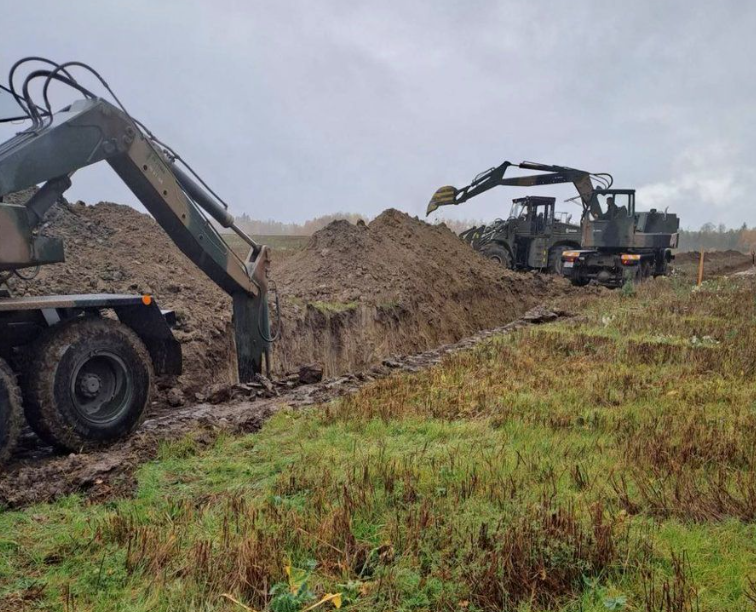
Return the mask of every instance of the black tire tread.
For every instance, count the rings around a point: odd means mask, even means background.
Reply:
[[[509,269],[513,269],[514,265],[512,255],[506,247],[498,243],[493,242],[485,245],[481,248],[480,253],[485,257],[492,260],[494,255],[500,257],[502,260],[501,265]]]
[[[147,368],[150,382],[154,379],[152,361],[146,348],[136,333],[126,326],[114,320],[95,317],[82,317],[55,326],[41,339],[35,348],[28,370],[25,403],[25,409],[27,420],[33,429],[44,441],[61,448],[74,451],[102,447],[103,443],[85,439],[69,428],[56,410],[56,402],[51,395],[54,384],[53,378],[57,366],[66,349],[84,335],[95,337],[102,334],[120,333],[129,343]],[[128,433],[136,429],[144,419],[145,413],[143,409],[140,417]],[[152,389],[149,388],[145,403],[145,408],[149,403]]]
[[[4,446],[0,448],[0,466],[9,458],[13,451],[23,424],[23,408],[21,391],[17,383],[15,374],[8,364],[2,359],[0,359],[0,384],[4,385],[8,392],[9,405],[7,407],[7,413],[0,415],[0,418],[5,419],[8,429],[8,438]]]
[[[556,266],[561,259],[562,254],[564,251],[576,249],[577,247],[561,244],[551,247],[548,254],[548,271],[557,274],[561,273],[561,264],[558,270]]]

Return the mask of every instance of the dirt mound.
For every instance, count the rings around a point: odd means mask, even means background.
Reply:
[[[287,364],[304,356],[325,365],[329,375],[341,370],[363,367],[382,355],[424,350],[512,320],[534,305],[569,290],[566,281],[542,275],[514,273],[476,254],[444,225],[431,225],[391,208],[367,225],[336,221],[314,235],[304,250],[286,259],[276,271],[276,280],[293,316],[294,330],[290,328],[278,351],[280,359]]]
[[[318,363],[328,376],[369,367],[387,356],[422,351],[469,336],[479,330],[498,326],[513,320],[533,306],[568,290],[564,280],[533,274],[515,274],[477,255],[444,226],[430,225],[395,210],[388,210],[368,225],[336,221],[312,236],[305,249],[279,259],[274,250],[271,277],[276,280],[282,297],[283,339],[273,347],[274,373],[296,372],[302,364]],[[32,282],[14,281],[13,291],[18,295],[81,293],[148,293],[155,296],[162,307],[176,311],[179,327],[174,331],[184,350],[184,373],[178,382],[185,393],[205,393],[210,385],[232,382],[231,355],[230,299],[181,253],[152,218],[122,204],[102,203],[90,207],[79,203],[54,206],[47,218],[41,232],[64,239],[67,263],[44,267]],[[162,387],[168,389],[174,383],[162,380]]]
[[[101,203],[94,206],[79,204],[54,206],[47,216],[41,233],[61,237],[65,243],[66,263],[43,267],[35,280],[26,283],[14,282],[13,289],[15,295],[34,295],[80,293],[148,293],[156,296],[161,307],[176,311],[178,324],[175,334],[183,346],[185,372],[179,381],[186,390],[194,391],[213,383],[228,381],[230,340],[227,331],[230,321],[230,299],[208,279],[183,255],[151,217],[126,206],[109,203]]]

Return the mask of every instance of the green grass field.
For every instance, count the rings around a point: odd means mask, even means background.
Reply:
[[[756,301],[752,282],[715,280],[696,290],[680,281],[662,280],[590,302],[578,318],[497,338],[421,373],[397,375],[369,385],[352,397],[314,409],[280,412],[256,435],[220,438],[209,448],[200,448],[189,440],[163,446],[158,459],[139,468],[137,496],[89,506],[77,497],[0,515],[0,610],[135,611],[330,610],[337,604],[349,610],[431,610],[737,612],[756,609]]]
[[[253,235],[252,238],[258,243],[267,245],[275,252],[285,252],[301,250],[306,245],[311,236],[283,235]],[[242,256],[246,256],[249,249],[248,245],[239,237],[234,234],[224,234],[224,237],[236,253]]]

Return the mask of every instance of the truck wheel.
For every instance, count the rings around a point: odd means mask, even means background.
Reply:
[[[581,278],[574,278],[570,279],[571,284],[574,286],[581,287],[586,286],[589,284],[590,280],[591,279],[579,277]]]
[[[555,274],[561,275],[562,271],[562,254],[566,251],[571,249],[571,247],[562,245],[558,246],[554,246],[549,252],[548,261],[548,269]]]
[[[25,407],[27,419],[34,430],[45,441],[61,448],[75,451],[86,448],[94,448],[122,438],[134,431],[141,421],[150,396],[153,373],[150,356],[139,338],[131,329],[113,320],[86,317],[51,328],[35,349],[28,369]]]
[[[0,358],[0,464],[7,460],[15,446],[22,424],[22,405],[21,394],[14,373],[5,361]]]
[[[491,243],[484,246],[480,251],[485,257],[494,261],[507,268],[512,269],[513,265],[512,256],[507,248],[497,243]]]

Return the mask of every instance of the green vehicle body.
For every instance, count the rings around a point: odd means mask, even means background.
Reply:
[[[570,217],[555,212],[555,198],[550,197],[528,196],[514,200],[510,214],[506,220],[498,219],[489,225],[472,228],[462,233],[460,237],[482,254],[512,269],[525,270],[550,270],[558,273],[561,269],[562,253],[567,250],[580,248],[580,226],[570,223]]]
[[[100,446],[130,434],[138,425],[149,402],[153,375],[179,375],[182,366],[180,345],[172,333],[173,314],[160,309],[151,295],[65,295],[37,297],[12,297],[7,281],[13,276],[29,281],[40,267],[64,261],[63,242],[58,238],[39,235],[45,215],[71,185],[71,176],[81,168],[105,161],[160,225],[184,255],[231,297],[238,380],[248,382],[260,373],[267,362],[271,342],[267,301],[268,247],[256,243],[237,226],[226,205],[176,153],[127,112],[104,81],[99,79],[116,102],[110,103],[82,86],[68,71],[69,66],[86,69],[99,78],[94,70],[78,62],[60,64],[33,56],[12,65],[7,86],[0,86],[0,122],[24,120],[24,129],[0,145],[0,463],[10,455],[24,417],[40,438],[51,445],[72,450]],[[48,86],[55,81],[77,91],[84,96],[54,113],[48,97]],[[234,230],[250,247],[245,257],[235,254],[215,225]],[[14,85],[14,74],[21,65],[31,63],[45,68],[29,72],[18,91]],[[42,96],[32,96],[29,83],[43,81]]]
[[[647,278],[667,275],[674,257],[673,251],[678,245],[679,219],[677,215],[655,210],[636,212],[635,189],[599,189],[594,191],[592,204],[584,210],[581,222],[582,230],[582,248],[563,253],[562,273],[575,285],[585,285],[592,281],[608,287],[619,287],[628,282],[637,282]]]
[[[555,261],[552,269],[559,270],[575,285],[585,285],[592,281],[611,287],[621,286],[629,280],[638,281],[648,277],[667,274],[678,242],[679,219],[676,215],[658,211],[635,212],[635,191],[628,189],[612,189],[613,177],[607,173],[594,173],[569,167],[531,162],[513,163],[506,161],[477,175],[469,185],[459,188],[449,185],[438,188],[431,198],[426,211],[427,215],[444,206],[459,205],[496,187],[507,186],[529,187],[572,183],[579,195],[569,201],[578,201],[582,206],[579,247],[565,248],[552,239],[551,253],[561,250],[561,265]],[[496,234],[495,227],[472,228],[463,233],[463,239],[491,255],[495,251],[502,261],[507,258],[507,249],[518,240],[510,237],[516,234],[517,225],[513,224],[508,234],[501,232],[499,241],[491,240]],[[530,244],[519,258],[512,250],[512,265],[524,267],[538,267],[543,261],[543,247]],[[537,175],[507,176],[510,168],[536,171]],[[531,231],[529,237],[543,242],[543,236]]]

